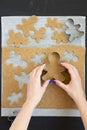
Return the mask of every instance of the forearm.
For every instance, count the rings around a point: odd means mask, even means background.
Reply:
[[[31,118],[33,110],[34,110],[34,105],[33,107],[32,103],[27,103],[25,102],[21,110],[14,121],[10,129],[8,130],[27,130],[27,128]]]
[[[87,130],[87,102],[85,98],[84,97],[80,99],[76,102],[76,103],[81,115],[85,129],[86,130]]]

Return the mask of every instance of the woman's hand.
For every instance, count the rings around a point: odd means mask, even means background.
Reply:
[[[65,67],[67,70],[68,68],[69,74],[70,72],[71,79],[70,83],[66,85],[63,83],[57,80],[56,79],[56,84],[65,90],[70,97],[74,100],[80,112],[83,122],[85,129],[86,130],[87,130],[87,102],[85,98],[85,94],[83,89],[82,86],[81,79],[78,72],[76,68],[70,64],[66,63],[61,63],[61,65]]]
[[[44,83],[42,87],[41,84],[41,82],[40,77],[42,73],[43,68],[44,70],[45,64],[44,64],[40,66],[35,68],[31,73],[30,75],[30,79],[28,84],[27,93],[27,97],[25,103],[23,105],[21,110],[18,114],[16,118],[12,124],[12,125],[9,130],[27,130],[28,125],[30,121],[33,111],[36,106],[40,101],[49,83],[49,80]]]
[[[66,85],[63,83],[57,80],[55,80],[57,85],[64,89],[71,98],[77,103],[80,98],[80,100],[84,98],[85,98],[85,96],[82,86],[81,79],[77,70],[75,67],[68,63],[63,63],[62,61],[61,65],[65,67],[67,69],[68,69],[69,74],[70,72],[71,79],[70,83]]]
[[[45,65],[45,64],[42,65],[37,67],[30,73],[30,77],[27,90],[27,99],[26,100],[27,104],[30,103],[35,107],[36,107],[36,106],[40,101],[42,97],[43,96],[46,89],[49,83],[49,80],[45,81],[45,82],[41,87],[41,78],[42,70],[44,69]]]

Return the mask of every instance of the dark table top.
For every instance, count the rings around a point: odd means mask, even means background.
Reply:
[[[48,15],[53,16],[87,16],[87,7],[86,0],[0,0],[0,16],[17,16],[30,15],[35,14],[39,16],[44,16]],[[32,130],[84,130],[83,125],[81,119],[82,118],[72,117],[32,117],[29,128],[27,129]],[[7,120],[7,117],[0,117],[0,130],[8,130],[11,124],[12,123]],[[86,86],[86,96],[87,94],[87,85]],[[86,66],[86,73],[87,71],[87,65]],[[86,59],[86,64],[87,64],[87,60]],[[1,33],[1,28],[0,31]],[[0,37],[1,39],[1,34]],[[0,53],[1,55],[1,50]],[[87,82],[85,83],[87,84]],[[13,117],[12,119],[14,119]]]

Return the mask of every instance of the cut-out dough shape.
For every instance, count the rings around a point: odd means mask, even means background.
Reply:
[[[18,67],[19,66],[23,68],[23,69],[27,67],[28,65],[28,64],[24,59],[23,61],[20,54],[18,55],[16,55],[14,51],[10,51],[10,58],[7,59],[6,62],[7,65],[12,64],[13,64],[13,67]]]
[[[68,42],[68,38],[65,34],[64,32],[60,32],[60,33],[56,31],[54,33],[54,37],[53,35],[52,39],[57,41],[58,43],[63,42],[67,43]]]
[[[53,53],[49,54],[48,58],[48,62],[46,64],[46,68],[44,69],[47,73],[46,74],[42,76],[42,78],[44,81],[50,79],[57,79],[61,81],[64,81],[65,78],[62,74],[63,71],[64,73],[65,69],[62,65],[61,67],[60,60],[60,55],[56,52],[51,52]]]
[[[52,18],[48,18],[47,20],[48,24],[47,22],[46,26],[51,28],[53,30],[56,28],[62,28],[62,23],[59,23],[57,18],[51,19]]]
[[[13,44],[17,47],[20,47],[20,44],[28,44],[29,42],[28,38],[23,37],[21,33],[22,32],[14,33],[14,30],[9,30],[9,35],[11,37],[7,40],[7,44]]]
[[[65,84],[69,84],[70,80],[71,82],[71,77],[67,69],[63,72],[63,74],[65,78],[66,79],[62,82]]]
[[[10,97],[9,95],[7,98],[10,102],[10,106],[11,105],[14,103],[18,103],[21,97],[22,98],[23,97],[23,93],[19,92],[21,93],[17,93],[13,92]]]
[[[23,87],[23,85],[28,83],[29,81],[29,75],[31,75],[24,72],[21,72],[21,75],[14,74],[14,79],[18,81],[18,87],[21,88]]]
[[[17,28],[23,31],[25,36],[29,36],[30,32],[30,31],[34,31],[35,29],[34,25],[37,21],[37,19],[38,21],[37,16],[33,16],[35,15],[31,16],[30,15],[29,19],[22,19],[22,24],[17,24]]]
[[[73,51],[69,52],[65,50],[64,53],[64,54],[61,59],[63,60],[67,60],[69,62],[73,61],[76,62],[78,61],[78,56],[75,56]]]
[[[40,28],[39,30],[35,30],[35,34],[31,36],[33,37],[32,38],[36,40],[37,43],[39,43],[41,39],[42,39],[46,36],[44,34],[46,30],[44,27]]]
[[[69,34],[69,40],[70,42],[76,39],[77,38],[78,38],[82,36],[83,36],[84,32],[79,30],[79,29],[81,25],[80,24],[76,24],[75,26],[73,19],[68,19],[65,24],[67,27],[66,31],[65,32],[68,36]]]
[[[38,53],[36,53],[32,58],[31,56],[31,61],[33,61],[34,65],[39,65],[37,64],[42,63],[43,58],[45,57],[45,53],[36,54]]]

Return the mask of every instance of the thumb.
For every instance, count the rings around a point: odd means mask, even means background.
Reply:
[[[65,84],[58,80],[55,80],[56,84],[60,87],[66,91],[67,88]]]
[[[46,80],[42,86],[44,90],[45,89],[46,89],[49,83],[49,80]]]

